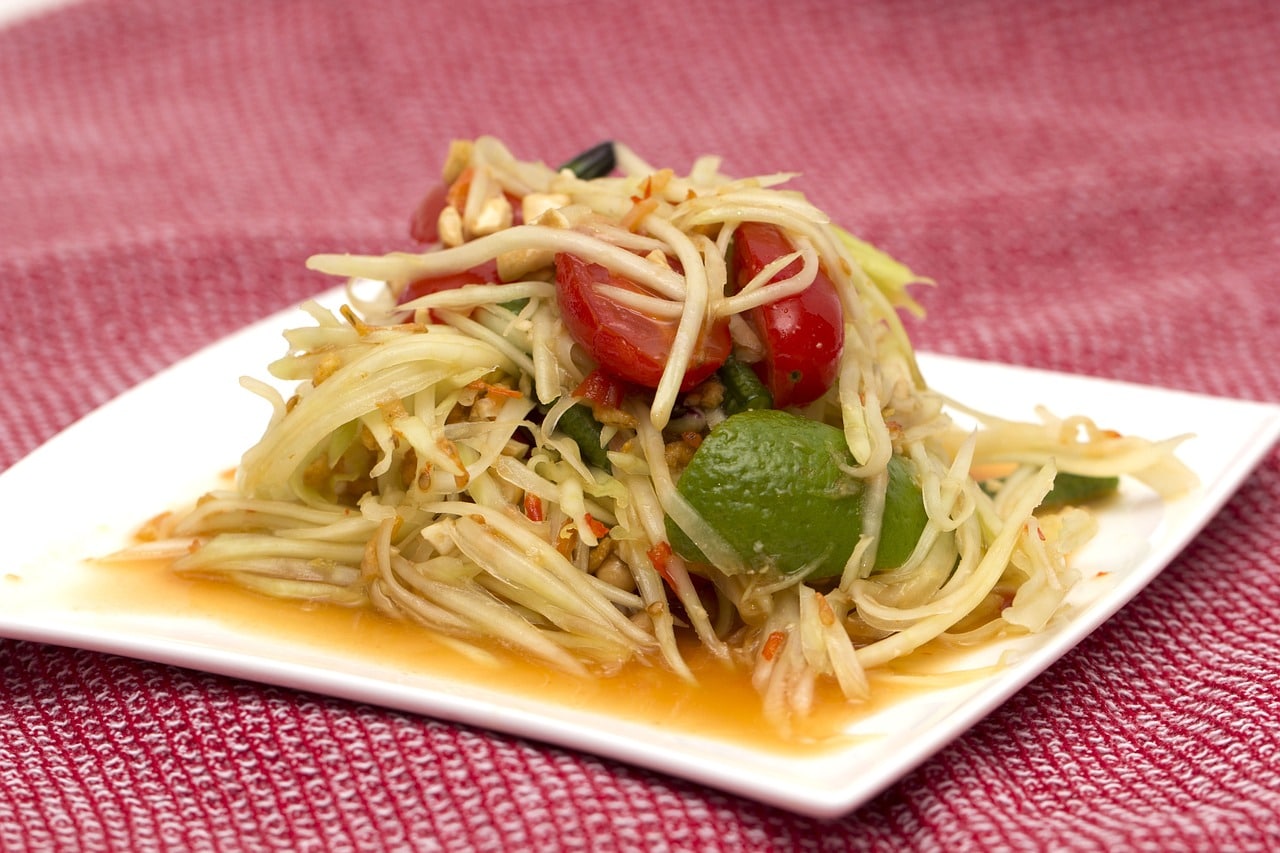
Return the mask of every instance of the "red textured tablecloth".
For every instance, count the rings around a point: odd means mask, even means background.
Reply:
[[[734,175],[801,168],[800,187],[840,220],[941,282],[922,294],[932,318],[912,331],[924,349],[1265,401],[1280,401],[1280,6],[1266,2],[756,2],[516,3],[105,0],[57,9],[0,31],[0,468],[8,466],[83,414],[202,345],[331,284],[302,268],[308,253],[402,249],[409,210],[434,177],[449,138],[493,132],[526,157],[553,161],[606,137],[625,140],[655,162],[680,166],[715,151]],[[846,819],[823,824],[647,771],[478,729],[134,660],[21,642],[0,641],[0,848],[770,850],[779,849],[1280,849],[1280,459],[1274,449],[1210,526],[1134,603],[969,733]],[[22,518],[2,519],[5,537],[22,536]],[[91,460],[68,460],[68,484]]]

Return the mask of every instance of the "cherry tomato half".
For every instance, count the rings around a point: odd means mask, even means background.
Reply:
[[[464,271],[437,277],[420,279],[410,283],[400,295],[398,304],[403,304],[423,296],[472,284],[492,284],[501,283],[496,260],[492,260],[480,265]],[[443,322],[432,310],[430,314],[433,322]]]
[[[639,293],[648,293],[640,285],[612,273],[604,266],[585,261],[571,254],[558,253],[555,260],[557,298],[566,328],[573,340],[583,346],[600,367],[620,379],[648,388],[657,388],[677,332],[678,320],[653,317],[618,302],[599,292],[598,285],[606,284]],[[717,321],[700,339],[681,385],[682,390],[689,390],[713,374],[730,354],[732,345],[727,320]]]
[[[438,241],[438,219],[447,202],[448,188],[442,183],[433,187],[418,204],[411,215],[409,230],[410,237],[417,242],[427,244]]]
[[[813,283],[800,293],[754,309],[748,317],[764,342],[765,358],[752,366],[772,394],[777,408],[804,405],[821,397],[833,384],[838,373],[844,332],[840,300],[834,285],[821,267]],[[768,264],[795,250],[781,230],[770,224],[745,221],[735,231],[734,248],[737,287],[743,287]],[[794,275],[802,266],[798,259],[773,278],[779,280]]]

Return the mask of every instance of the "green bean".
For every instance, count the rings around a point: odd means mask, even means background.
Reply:
[[[1063,472],[1057,472],[1053,485],[1037,509],[1059,509],[1065,506],[1092,502],[1110,496],[1118,490],[1119,477],[1094,477]],[[994,495],[999,488],[1000,480],[980,482],[980,487],[990,495]]]
[[[579,403],[566,410],[557,423],[557,428],[577,444],[583,459],[586,463],[612,473],[612,467],[601,441],[602,426],[594,417],[589,406]],[[545,414],[550,408],[550,403],[537,407]]]
[[[725,399],[723,404],[726,414],[730,415],[749,410],[772,409],[774,405],[772,394],[749,365],[743,363],[730,356],[717,373],[725,387]],[[731,239],[726,249],[726,264],[729,271],[729,285],[731,290],[735,289],[735,264],[736,242]]]
[[[1039,508],[1059,508],[1063,506],[1092,502],[1111,495],[1117,491],[1119,483],[1118,477],[1093,477],[1058,471],[1051,489],[1041,503]]]
[[[569,169],[580,179],[589,180],[607,175],[614,170],[616,163],[614,146],[612,141],[606,141],[582,152],[563,164],[560,169]]]
[[[717,372],[725,388],[723,407],[728,415],[754,409],[773,409],[773,400],[770,392],[757,376],[752,368],[731,356]]]

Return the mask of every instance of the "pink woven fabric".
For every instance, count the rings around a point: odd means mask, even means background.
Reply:
[[[524,156],[554,161],[604,138],[621,138],[656,162],[681,165],[703,152],[721,153],[731,174],[806,169],[798,186],[845,223],[941,282],[923,295],[932,318],[911,328],[922,348],[1259,400],[1280,401],[1280,9],[1270,2],[827,2],[463,3],[368,0],[360,3],[102,0],[59,10],[0,32],[0,464],[7,467],[71,421],[199,346],[330,284],[301,266],[313,251],[379,251],[405,247],[407,216],[452,138],[493,132]],[[24,643],[0,641],[0,848],[447,850],[1280,849],[1280,460],[1274,450],[1210,527],[1134,604],[970,733],[845,820],[821,824],[660,775],[459,725],[119,658]],[[21,535],[21,519],[5,519],[5,535]]]

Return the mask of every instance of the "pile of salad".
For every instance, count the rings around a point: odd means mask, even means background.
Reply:
[[[1016,423],[970,411],[928,387],[898,313],[921,311],[907,290],[918,279],[907,267],[840,228],[788,184],[793,174],[728,177],[716,157],[701,157],[684,173],[652,166],[620,142],[604,143],[558,166],[518,159],[496,138],[452,143],[439,180],[414,212],[410,230],[417,250],[381,256],[317,255],[307,265],[349,281],[347,303],[336,313],[309,303],[312,324],[285,332],[289,351],[268,367],[275,381],[241,380],[273,408],[261,440],[243,455],[234,488],[213,493],[152,529],[148,554],[170,554],[177,573],[221,578],[272,596],[375,609],[460,644],[505,649],[585,678],[605,678],[632,664],[660,666],[691,681],[690,648],[700,648],[753,680],[767,717],[781,727],[813,712],[817,686],[829,680],[849,703],[869,698],[868,672],[927,645],[962,645],[1045,628],[1078,578],[1067,557],[1097,529],[1086,503],[1112,493],[1123,476],[1173,496],[1194,481],[1173,453],[1180,438],[1158,441],[1116,434],[1079,415]]]

